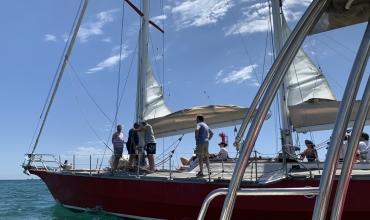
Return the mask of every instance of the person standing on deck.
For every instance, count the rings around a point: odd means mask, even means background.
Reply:
[[[197,115],[196,119],[197,123],[197,126],[195,131],[196,147],[196,154],[199,159],[199,168],[200,170],[197,175],[198,177],[202,177],[203,175],[203,159],[205,160],[206,164],[209,174],[211,174],[210,168],[209,166],[208,153],[209,142],[213,136],[213,132],[212,131],[204,121],[204,117],[201,115]]]
[[[150,170],[146,173],[152,173],[155,171],[154,156],[152,155],[156,154],[156,141],[155,139],[153,130],[151,125],[147,123],[147,121],[146,120],[142,120],[142,124],[144,127],[136,129],[133,130],[140,132],[144,132],[144,150],[146,150],[150,168],[149,167]]]
[[[119,160],[122,156],[124,144],[126,143],[124,140],[124,136],[122,132],[122,127],[123,126],[119,125],[117,127],[117,132],[114,133],[112,137],[112,142],[114,150],[114,171],[118,171],[117,167],[118,165]]]
[[[140,127],[139,123],[134,123],[133,128],[130,129],[129,132],[128,140],[126,144],[127,149],[129,156],[129,171],[133,171],[134,168],[133,167],[132,163],[133,159],[135,156],[135,152],[136,148],[139,144],[139,136],[138,132],[133,129],[137,129]]]

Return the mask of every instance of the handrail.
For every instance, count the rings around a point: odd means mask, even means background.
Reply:
[[[319,191],[319,187],[313,187],[309,188],[248,188],[238,189],[236,193],[239,196],[265,196],[272,195],[276,196],[293,195],[318,195]],[[211,201],[216,197],[220,195],[226,195],[228,192],[228,188],[221,188],[214,190],[208,194],[203,203],[197,219],[200,220],[204,219],[208,208]]]
[[[368,114],[369,109],[370,105],[370,77],[369,77],[363,94],[352,132],[352,137],[349,141],[349,145],[345,156],[341,172],[341,175],[338,183],[332,210],[331,219],[340,219],[342,215],[342,211],[344,204],[345,200],[353,163],[353,159],[357,150],[358,142]],[[353,64],[353,69],[357,69],[363,73],[367,64],[369,56],[369,51],[370,45],[369,41],[370,35],[370,23],[368,23],[367,27],[357,54],[356,59],[357,62]]]
[[[292,155],[287,151],[284,149],[283,149],[285,152],[286,153],[291,157],[297,162],[307,169],[308,171],[309,169],[310,174],[310,178],[312,178],[312,171],[308,168],[301,162],[294,157],[294,155]]]
[[[326,219],[327,209],[329,205],[329,201],[335,174],[335,170],[337,165],[339,150],[342,145],[345,134],[352,110],[355,99],[358,92],[367,62],[370,48],[369,39],[370,30],[367,28],[363,39],[361,43],[350,73],[345,90],[339,109],[333,131],[331,136],[334,141],[330,141],[329,148],[327,154],[327,158],[325,161],[322,174],[320,181],[320,194],[317,198],[314,208],[312,219],[317,220]]]
[[[325,10],[326,6],[332,1],[326,0],[314,0],[309,7],[298,23],[296,27],[286,42],[271,68],[268,74],[268,77],[272,77],[271,81],[262,99],[252,123],[249,128],[248,134],[241,150],[240,157],[236,165],[235,170],[229,185],[229,192],[226,196],[222,210],[220,219],[230,219],[235,202],[236,193],[241,183],[246,165],[246,161],[248,161],[252,149],[263,123],[263,121],[269,109],[277,91],[288,69],[309,31],[313,28],[317,21],[317,18],[321,16]],[[256,104],[259,100],[254,99],[252,106]]]

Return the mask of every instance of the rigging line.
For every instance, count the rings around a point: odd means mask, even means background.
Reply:
[[[117,119],[119,107],[120,91],[120,83],[122,60],[122,46],[123,36],[124,18],[125,12],[124,8],[125,4],[125,1],[123,1],[122,8],[121,26],[120,40],[120,44],[119,63],[117,87],[116,107],[116,111],[114,120],[115,124],[116,126],[117,124]]]
[[[154,56],[154,58],[157,70],[157,74],[160,81],[160,84],[163,84],[159,73],[159,70],[157,62],[156,55],[153,44],[152,38],[150,32],[149,33],[149,38],[151,42],[152,49]]]
[[[165,55],[164,57],[165,51],[165,34],[163,34],[162,37],[162,68],[163,74],[162,72],[163,78],[163,91],[162,89],[163,96],[165,93],[164,94],[165,81],[165,60],[164,62]],[[164,13],[164,9],[163,11],[164,7],[163,0],[161,0],[160,4],[161,8],[162,24],[162,28],[163,32],[165,30],[164,27],[164,20],[165,22]],[[164,33],[166,33],[165,31]]]
[[[134,58],[135,58],[135,55],[138,47],[139,39],[138,39],[132,59],[129,67],[128,74],[126,78],[125,83],[123,89],[121,93],[121,99],[120,97],[119,107],[120,107],[122,100],[123,95],[126,87],[127,85],[128,80],[131,70]]]
[[[110,148],[109,147],[100,137],[92,126],[87,117],[83,109],[79,100],[76,92],[75,89],[71,76],[68,66],[67,65],[70,80],[73,90],[74,93],[79,106],[86,120],[90,127],[102,143],[113,152],[114,151]]]
[[[114,123],[106,114],[101,108],[91,95],[87,89],[84,85],[83,83],[76,72],[69,60],[67,60],[67,61],[73,72],[86,92],[94,103],[103,114],[112,124]]]
[[[310,35],[308,36],[307,37],[310,43],[312,49],[314,53],[314,56],[316,60],[318,66],[320,69],[320,63],[318,59],[316,49],[313,43],[311,38],[313,38]],[[290,5],[288,1],[285,2],[287,5],[292,11],[295,16],[300,19],[301,17],[301,15],[300,17],[291,5]]]
[[[205,90],[202,90],[202,86],[201,88],[197,83],[193,82],[191,78],[186,74],[182,73],[182,71],[179,72],[181,73],[187,77],[188,77],[188,80],[192,83],[198,87],[198,89],[202,91],[206,97],[210,105],[212,105],[210,99],[210,98],[207,94]]]
[[[257,75],[254,65],[255,64],[253,64],[248,52],[244,41],[240,32],[240,30],[238,26],[233,13],[229,4],[229,2],[226,3],[229,10],[231,14],[234,21],[236,27],[238,31],[238,33],[240,37],[245,50],[248,58],[251,64],[251,66],[253,70],[255,76],[259,84],[261,84],[261,83],[258,78]]]
[[[40,123],[43,115],[45,111],[48,101],[52,92],[53,86],[57,77],[59,70],[63,62],[64,57],[69,44],[70,38],[73,32],[73,27],[75,27],[78,17],[79,13],[81,10],[83,4],[83,0],[81,0],[80,3],[79,7],[76,14],[73,24],[72,24],[68,39],[65,44],[65,46],[63,50],[62,55],[60,58],[59,64],[58,65],[51,85],[47,96],[43,107],[40,115],[39,120],[35,129],[35,131],[28,149],[27,152],[28,153],[31,147],[35,137]]]
[[[176,142],[181,142],[182,138],[183,138],[184,134],[182,136],[175,141],[172,140],[173,142],[171,145],[160,154],[155,157],[162,157],[160,156],[165,155],[165,152],[169,150],[175,143],[176,145]]]
[[[265,50],[263,62],[262,69],[262,76],[261,78],[263,79],[261,79],[263,83],[264,78],[264,74],[266,61],[267,48],[269,35],[269,27],[268,29],[267,27],[266,33],[266,37]],[[270,26],[270,23],[268,19],[268,27]]]

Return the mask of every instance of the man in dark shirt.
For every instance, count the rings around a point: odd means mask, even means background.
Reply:
[[[129,170],[132,171],[134,170],[132,164],[132,162],[135,156],[135,153],[136,147],[139,143],[139,136],[138,132],[133,129],[137,129],[141,126],[137,123],[134,123],[133,128],[130,129],[129,132],[128,140],[126,144],[129,156]]]

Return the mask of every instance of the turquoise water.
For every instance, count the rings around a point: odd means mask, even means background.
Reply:
[[[71,220],[89,219],[94,220],[109,220],[122,219],[115,216],[94,211],[95,212],[76,212],[66,208],[55,202],[47,187],[42,180],[0,180],[0,219],[45,219],[62,220],[66,219]]]

